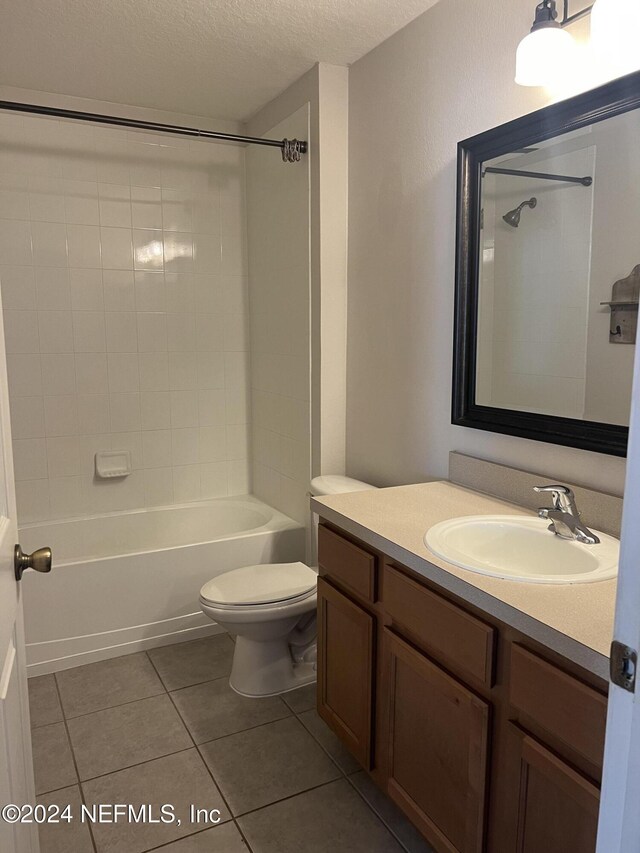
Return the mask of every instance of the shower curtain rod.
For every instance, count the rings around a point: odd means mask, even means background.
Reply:
[[[300,160],[301,155],[307,153],[308,145],[306,141],[285,138],[281,140],[240,135],[200,129],[185,126],[165,124],[156,122],[138,120],[115,116],[8,101],[0,101],[0,110],[4,110],[112,125],[130,128],[205,139],[218,140],[236,143],[252,144],[279,148],[284,162],[296,162]]]
[[[577,177],[553,174],[519,170],[515,170],[493,167],[486,167],[483,172],[483,176],[487,173],[498,174],[549,180],[572,183],[578,183],[587,187],[592,185],[593,180],[591,176]]]

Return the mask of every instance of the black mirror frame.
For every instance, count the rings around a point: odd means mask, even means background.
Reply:
[[[458,143],[455,318],[453,371],[452,424],[506,434],[619,456],[626,456],[628,427],[477,405],[475,401],[476,383],[477,317],[478,300],[481,191],[481,168],[485,161],[623,113],[640,107],[640,70],[572,98],[542,109]]]

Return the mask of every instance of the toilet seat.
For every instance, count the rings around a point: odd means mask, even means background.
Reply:
[[[229,571],[217,576],[203,586],[200,592],[200,599],[204,603],[220,609],[227,609],[251,607],[258,608],[301,601],[315,594],[317,583],[317,573],[301,562],[287,563],[251,565]]]

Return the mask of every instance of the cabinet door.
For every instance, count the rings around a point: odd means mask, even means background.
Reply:
[[[388,793],[437,850],[449,853],[478,853],[483,849],[489,724],[489,705],[455,680],[439,667],[385,628],[384,644],[387,670],[388,732]]]
[[[365,768],[370,770],[372,755],[373,652],[374,646],[374,618],[320,577],[318,583],[318,712]]]
[[[521,853],[589,853],[595,852],[599,803],[599,791],[596,786],[528,735],[513,727],[511,733],[519,761],[519,780],[514,780],[514,787],[519,790],[517,839],[516,852]]]

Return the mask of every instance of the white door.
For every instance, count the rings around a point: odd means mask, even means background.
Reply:
[[[25,655],[21,585],[14,579],[14,547],[17,541],[16,506],[11,441],[4,333],[0,318],[0,809],[7,804],[23,805],[35,802]],[[4,820],[0,814],[0,852],[5,853],[39,853],[37,827],[33,824],[13,824]]]
[[[634,853],[640,849],[640,680],[636,681],[635,692],[630,692],[614,684],[610,684],[601,806],[598,833],[597,853]],[[635,368],[622,526],[619,574],[618,579],[614,639],[635,650],[640,652],[640,345],[635,352]]]

